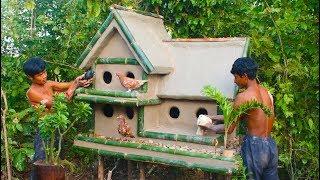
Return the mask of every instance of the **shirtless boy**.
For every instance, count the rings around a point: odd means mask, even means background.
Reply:
[[[230,72],[234,75],[234,82],[240,87],[246,89],[237,95],[234,101],[234,108],[236,108],[247,101],[255,100],[262,103],[271,109],[273,116],[267,117],[261,109],[250,110],[247,114],[241,117],[233,124],[231,126],[228,133],[232,133],[238,121],[243,120],[247,121],[247,133],[243,140],[241,150],[241,155],[245,166],[246,166],[248,174],[248,178],[258,180],[262,179],[273,180],[279,179],[277,170],[278,162],[278,153],[276,143],[270,136],[274,121],[274,110],[273,99],[270,93],[256,81],[256,74],[258,66],[252,59],[247,57],[245,58],[240,58],[235,61]]]
[[[68,100],[71,100],[75,90],[79,87],[86,87],[90,85],[93,79],[85,80],[81,80],[85,75],[78,76],[74,81],[68,82],[62,82],[48,81],[47,78],[46,65],[43,59],[37,57],[33,57],[26,61],[23,66],[24,71],[32,83],[26,94],[30,104],[33,106],[36,106],[41,104],[45,105],[47,111],[50,111],[53,103],[53,95],[56,93],[64,92]],[[34,146],[35,152],[34,156],[33,161],[34,162],[38,160],[45,160],[45,152],[42,145],[42,141],[38,130],[37,130],[34,142]],[[31,179],[34,179],[34,169],[31,174]]]

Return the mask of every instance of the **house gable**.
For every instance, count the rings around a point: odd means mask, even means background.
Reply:
[[[114,29],[112,33],[112,36],[105,45],[102,49],[99,55],[97,56],[100,58],[134,58],[134,56],[123,38],[120,34],[117,29]]]
[[[100,54],[104,55],[107,50],[104,46],[110,41],[115,29],[117,30],[126,43],[132,54],[140,64],[145,72],[149,74],[168,74],[173,70],[173,66],[170,60],[168,53],[164,53],[165,49],[162,42],[163,39],[169,37],[169,36],[165,30],[162,19],[156,20],[160,18],[143,15],[129,10],[122,10],[111,7],[111,11],[108,17],[81,55],[76,64],[79,68],[88,69],[92,65],[95,60]],[[134,20],[131,16],[135,16]],[[148,39],[148,42],[143,40]]]

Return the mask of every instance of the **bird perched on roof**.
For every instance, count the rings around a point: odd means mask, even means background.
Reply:
[[[119,115],[117,118],[118,122],[119,122],[118,127],[118,132],[124,137],[129,137],[133,138],[135,137],[132,132],[131,129],[128,124],[125,120],[125,117],[123,115]]]
[[[127,77],[121,72],[117,72],[116,74],[118,77],[122,86],[128,89],[129,90],[126,92],[130,92],[130,91],[138,88],[143,85],[143,84],[147,82],[147,80],[139,80]]]

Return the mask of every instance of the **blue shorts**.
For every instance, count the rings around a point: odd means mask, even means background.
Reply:
[[[268,180],[279,180],[277,169],[278,165],[278,152],[276,144],[274,140],[270,137],[266,137],[266,138],[248,135],[246,135],[243,140],[241,150],[241,154],[244,164],[245,168],[246,166],[247,179],[261,180],[259,179]]]

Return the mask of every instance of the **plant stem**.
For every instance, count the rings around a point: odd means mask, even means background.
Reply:
[[[1,116],[3,132],[4,136],[5,149],[6,159],[7,170],[8,180],[11,180],[11,168],[9,156],[9,150],[7,137],[6,124],[5,119],[6,121],[6,114],[8,109],[7,100],[5,92],[4,92],[1,87],[1,97],[3,98],[4,102],[4,109],[0,109],[2,110],[2,116]]]
[[[59,127],[58,130],[60,136],[58,146],[58,152],[57,150],[55,161],[58,162],[59,155],[61,151],[61,146],[63,135],[63,133],[62,135]]]
[[[50,147],[49,158],[49,162],[52,163],[53,163],[54,159],[53,161],[54,157],[54,144],[55,136],[54,132],[51,133],[50,142]]]

